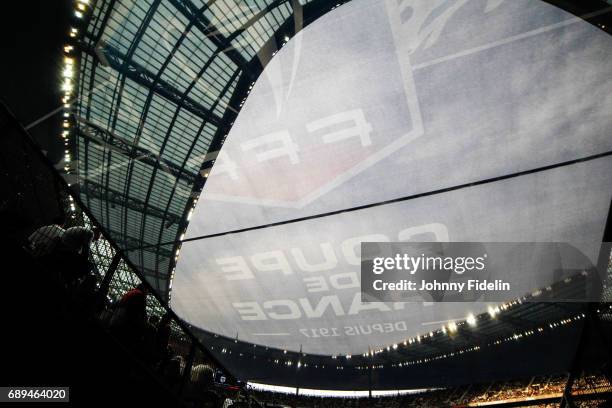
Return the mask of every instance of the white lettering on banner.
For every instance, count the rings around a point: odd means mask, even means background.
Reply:
[[[404,332],[408,330],[408,326],[405,321],[398,321],[396,322],[392,322],[369,324],[362,324],[351,326],[345,326],[341,328],[337,327],[325,327],[303,328],[298,331],[305,337],[310,338],[333,337],[338,337],[343,334],[346,336],[353,336],[397,332]]]
[[[307,132],[314,132],[330,127],[335,130],[335,125],[351,123],[349,127],[324,133],[321,137],[324,144],[338,143],[353,138],[359,139],[361,147],[367,147],[373,144],[370,137],[373,127],[366,119],[362,109],[355,109],[349,111],[338,113],[305,124]],[[287,157],[290,163],[295,165],[301,163],[299,153],[301,148],[293,139],[288,129],[283,129],[248,140],[239,146],[243,152],[255,151],[255,158],[259,163],[283,157]],[[233,180],[238,180],[238,166],[225,152],[221,151],[214,168],[215,177],[225,173]]]
[[[244,257],[240,256],[231,257],[221,258],[216,259],[216,263],[221,266],[220,271],[225,274],[225,278],[228,280],[236,280],[253,279],[255,278],[253,274]],[[224,265],[229,265],[225,268]]]
[[[268,301],[264,301],[260,306],[258,302],[239,302],[231,303],[240,316],[242,320],[297,320],[303,317],[310,318],[321,318],[327,313],[333,313],[334,316],[355,315],[369,311],[388,312],[394,310],[403,310],[406,303],[400,302],[388,304],[376,302],[375,303],[365,302],[361,303],[361,293],[356,291],[347,312],[340,299],[337,295],[322,296],[314,307],[309,298],[301,298],[297,301],[290,299],[280,299]]]
[[[320,292],[329,290],[329,287],[324,277],[322,276],[312,277],[304,278],[303,281],[306,285],[306,291],[313,293]]]
[[[302,249],[298,248],[292,248],[291,252],[299,268],[304,271],[309,272],[318,272],[332,269],[338,265],[338,259],[331,243],[325,242],[320,244],[324,258],[323,262],[316,264],[311,264],[306,260]]]
[[[331,243],[325,242],[319,245],[325,260],[316,264],[307,263],[302,249],[294,247],[287,251],[287,255],[282,249],[252,254],[249,259],[253,269],[259,272],[279,272],[286,276],[295,274],[291,265],[290,260],[296,265],[298,271],[307,273],[333,270],[338,267],[339,260],[337,256],[338,251],[344,256],[344,262],[356,266],[361,264],[360,246],[362,242],[391,242],[389,236],[382,234],[369,234],[346,239],[339,246],[340,251],[335,250]],[[235,280],[256,279],[244,256],[217,258],[216,263],[222,267],[220,271],[227,280]],[[437,241],[449,241],[448,230],[444,224],[438,223],[432,223],[420,226],[407,228],[400,231],[397,236],[399,241],[406,241],[422,234],[432,234]],[[328,290],[326,283],[321,282],[320,277],[308,280],[304,279],[310,292]],[[330,282],[335,289],[343,289],[351,286],[355,282],[342,284],[335,282]],[[349,276],[345,275],[334,279],[349,278]]]
[[[288,312],[284,313],[281,313],[277,311],[270,311],[268,314],[269,318],[275,320],[293,320],[301,318],[301,312],[298,306],[294,301],[290,300],[275,300],[273,301],[267,301],[263,303],[263,308],[266,310],[278,309],[279,307],[288,309]]]
[[[277,158],[284,156],[287,156],[292,164],[298,164],[300,160],[297,153],[299,149],[297,145],[293,141],[290,134],[286,129],[281,131],[272,133],[252,139],[242,144],[241,147],[243,151],[247,151],[252,150],[260,146],[271,145],[275,145],[276,147],[263,152],[256,153],[256,158],[258,162],[262,162]]]
[[[360,281],[356,273],[352,272],[346,272],[348,273],[343,273],[331,275],[329,278],[332,287],[339,290],[345,289],[356,288],[360,288]],[[341,282],[346,281],[343,283]]]
[[[215,175],[227,174],[230,179],[234,180],[238,180],[238,175],[237,171],[238,167],[236,163],[229,157],[230,156],[221,149],[218,153],[217,158],[215,162],[214,169]]]
[[[272,251],[254,254],[251,258],[254,267],[258,270],[264,272],[280,271],[285,275],[291,275],[293,272],[285,255],[280,249]]]
[[[403,332],[409,330],[405,321],[398,321],[393,323],[389,322],[385,323],[367,324],[363,324],[352,326],[344,326],[344,334],[347,336],[364,335],[384,333],[388,333],[392,332],[399,331]]]
[[[327,282],[325,276],[320,276],[303,278],[303,281],[306,285],[306,290],[311,293],[321,292],[330,290],[330,286],[334,289],[340,290],[349,289],[360,288],[360,281],[356,272],[347,272],[345,273],[341,273],[328,276],[329,284]]]
[[[337,296],[323,296],[315,308],[313,309],[308,299],[304,298],[300,298],[300,303],[302,307],[307,318],[318,318],[322,317],[327,308],[330,304],[336,316],[342,316],[345,314],[343,308],[339,299]]]
[[[332,115],[325,118],[308,123],[306,126],[307,132],[312,132],[341,123],[352,121],[355,127],[343,129],[335,132],[328,133],[322,137],[325,144],[333,143],[353,137],[359,137],[362,146],[369,146],[373,143],[370,138],[370,134],[373,128],[371,124],[367,122],[362,110],[357,109]]]
[[[232,304],[241,316],[242,320],[247,320],[245,321],[254,320],[267,320],[265,313],[257,302],[236,302]]]
[[[337,269],[339,264],[338,253],[343,255],[342,261],[350,265],[360,265],[360,242],[390,242],[390,237],[383,234],[368,234],[349,238],[341,242],[335,249],[331,242],[324,242],[319,245],[323,259],[312,263],[306,260],[303,248],[294,247],[287,250],[276,250],[257,253],[248,257],[240,256],[215,259],[224,278],[230,281],[256,279],[254,272],[276,272],[285,276],[292,275],[297,271],[307,273],[328,271]],[[343,305],[340,298],[333,294],[321,297],[318,301],[306,298],[293,299],[277,299],[260,302],[235,302],[231,304],[243,321],[316,319],[328,314],[338,317],[347,315],[351,316],[371,312],[388,312],[392,310],[403,310],[406,303],[398,302],[392,304],[361,302],[361,293],[358,291],[353,294],[351,303]],[[307,293],[329,292],[335,290],[359,289],[360,281],[357,272],[343,272],[326,276],[308,276],[301,278]],[[449,235],[446,226],[440,223],[432,223],[403,229],[397,235],[398,240],[407,241],[423,234],[433,234],[434,239],[448,241]],[[356,334],[366,334],[378,331],[378,326],[371,324],[369,328],[351,327],[343,332],[348,335],[347,331]],[[423,308],[429,304],[422,304]],[[297,269],[293,269],[293,264]]]

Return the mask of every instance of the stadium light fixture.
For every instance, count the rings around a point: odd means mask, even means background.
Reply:
[[[68,80],[66,80],[62,85],[62,91],[67,92],[71,92],[73,88],[72,83]]]

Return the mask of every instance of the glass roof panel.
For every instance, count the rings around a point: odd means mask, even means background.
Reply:
[[[177,107],[174,103],[168,101],[162,97],[155,95],[151,100],[149,111],[147,115],[147,119],[144,124],[142,134],[138,144],[156,154],[160,153],[164,139]]]
[[[227,37],[234,31],[239,29],[243,25],[258,12],[262,9],[256,3],[250,3],[232,0],[217,0],[205,11],[205,15],[209,18],[210,22],[216,27],[220,33]]]
[[[192,27],[186,35],[181,45],[171,59],[166,69],[162,74],[162,79],[166,80],[180,90],[184,92],[198,76],[201,69],[203,69],[216,52],[216,48],[213,42],[209,39],[199,30]],[[209,101],[207,106],[211,106]]]
[[[131,45],[137,31],[154,1],[152,0],[130,0],[128,1],[116,2],[109,18],[106,26],[103,31],[102,40],[125,54]]]
[[[144,110],[148,93],[147,89],[137,84],[133,81],[126,78],[121,99],[120,107],[117,111],[117,119],[113,133],[133,143],[135,141],[140,122],[141,116]]]
[[[170,136],[163,152],[162,156],[175,163],[181,163],[186,156],[198,133],[201,123],[201,119],[184,110],[180,110],[173,127]]]
[[[172,6],[162,2],[157,9],[153,18],[147,27],[134,53],[134,61],[144,66],[144,68],[151,72],[158,72],[166,59],[171,53],[189,21]]]

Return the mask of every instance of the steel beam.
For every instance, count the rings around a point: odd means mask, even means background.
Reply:
[[[145,203],[133,197],[125,195],[121,192],[106,188],[105,186],[89,180],[86,180],[80,184],[80,192],[90,198],[101,200],[114,205],[118,205],[130,210],[138,212],[146,216],[151,216],[162,219],[167,223],[173,224],[179,222],[181,218],[179,215],[168,212],[167,211]]]
[[[171,250],[166,248],[149,243],[144,242],[134,237],[115,231],[109,229],[108,231],[115,241],[125,243],[123,244],[127,247],[124,249],[129,251],[132,248],[136,248],[132,250],[147,251],[156,254],[163,257],[170,258],[174,255]]]
[[[88,141],[110,149],[125,156],[129,159],[136,160],[155,167],[177,178],[181,179],[191,185],[193,185],[196,179],[196,174],[191,172],[172,162],[140,146],[135,145],[123,138],[79,116],[74,116],[78,125],[76,130],[78,135]]]
[[[102,51],[108,62],[109,66],[121,74],[157,94],[174,103],[178,106],[201,118],[201,119],[217,126],[220,124],[220,118],[208,109],[190,97],[184,96],[182,92],[174,86],[160,78],[156,80],[157,74],[149,71],[144,67],[128,58],[113,47],[107,44],[102,44]],[[82,46],[82,50],[95,56],[95,51],[86,46]]]
[[[198,8],[189,0],[170,0],[170,3],[209,39],[210,39],[217,48],[219,52],[223,52],[233,62],[244,70],[248,69],[248,61],[240,53],[230,46],[231,42],[227,37],[226,39],[210,20],[204,15],[203,11]]]

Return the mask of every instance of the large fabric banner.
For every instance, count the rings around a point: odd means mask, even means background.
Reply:
[[[487,310],[487,302],[438,303],[428,302],[362,303],[359,285],[361,242],[435,241],[488,242],[572,242],[591,262],[596,263],[612,192],[612,114],[612,42],[609,35],[579,18],[539,0],[355,0],[328,13],[291,39],[275,56],[254,85],[214,165],[189,223],[186,239],[311,216],[303,221],[186,242],[182,246],[172,286],[171,306],[185,321],[207,330],[254,343],[319,354],[358,354],[439,328],[450,321]],[[367,208],[318,216],[363,205]]]

